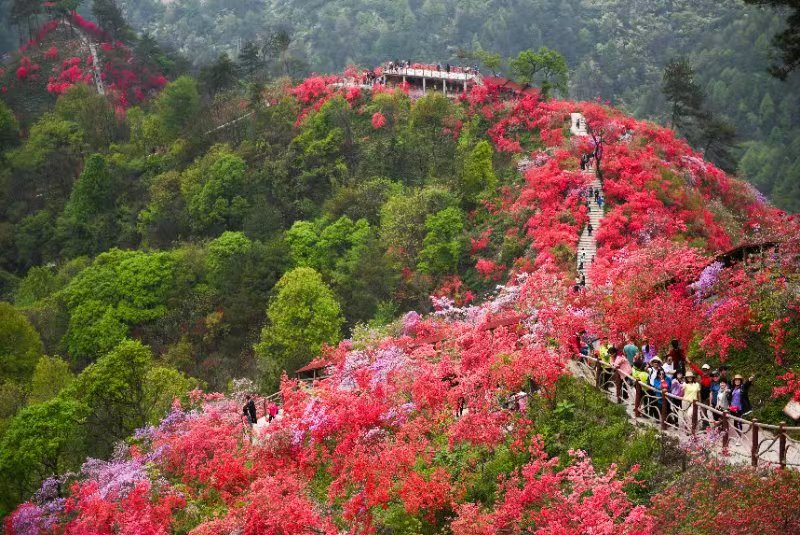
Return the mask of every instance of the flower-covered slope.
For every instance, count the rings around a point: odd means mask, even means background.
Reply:
[[[759,199],[752,189],[714,168],[666,129],[631,119],[604,105],[501,96],[499,88],[479,86],[461,98],[457,116],[446,119],[442,134],[490,139],[495,149],[495,164],[513,169],[517,160],[527,158],[522,178],[508,180],[469,215],[472,268],[461,279],[505,283],[479,305],[467,305],[469,290],[460,279],[449,279],[434,300],[437,311],[428,317],[410,311],[396,324],[355,337],[324,352],[330,376],[311,385],[285,380],[281,388],[282,412],[277,421],[259,426],[253,438],[240,417],[242,398],[194,392],[156,427],[139,430],[110,462],[89,461],[61,497],[53,480],[5,521],[9,533],[371,533],[382,527],[408,533],[653,533],[672,522],[657,509],[633,502],[628,492],[637,474],[596,470],[583,452],[574,451],[571,459],[548,458],[543,438],[534,434],[525,394],[550,398],[572,355],[574,334],[584,329],[614,337],[635,331],[661,346],[675,337],[721,359],[759,333],[774,345],[776,359],[789,360],[797,339],[797,224]],[[577,239],[588,218],[581,196],[590,179],[578,170],[580,156],[596,149],[599,142],[607,212],[598,235],[598,254],[591,269],[594,287],[579,293],[573,287]],[[299,122],[339,93],[378,130],[394,123],[392,106],[375,109],[370,94],[334,84],[338,77],[308,79],[291,92],[304,107]],[[743,243],[777,242],[782,246],[762,258],[755,277],[751,266],[714,264],[718,254]],[[569,114],[578,110],[587,118],[593,138],[569,137]],[[759,306],[766,292],[786,306]],[[504,469],[495,466],[497,452],[504,452]],[[511,396],[522,410],[507,410]],[[687,511],[673,491],[669,498]]]
[[[106,94],[120,114],[128,107],[141,102],[165,86],[167,82],[166,78],[151,66],[134,57],[132,50],[123,43],[114,39],[101,28],[72,11],[68,17],[52,20],[44,24],[28,42],[21,46],[13,60],[0,70],[0,91],[5,99],[14,99],[18,95],[30,100],[36,91],[56,97],[76,84],[85,84],[95,88],[95,76],[99,77]],[[97,43],[96,49],[99,59],[96,65],[88,42]]]

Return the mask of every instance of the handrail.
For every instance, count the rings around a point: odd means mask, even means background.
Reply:
[[[658,422],[662,431],[671,428],[686,436],[705,435],[712,438],[713,445],[720,445],[722,455],[748,457],[742,446],[742,441],[748,434],[750,463],[755,467],[761,461],[782,467],[800,468],[800,442],[788,434],[800,433],[800,426],[788,426],[784,423],[778,424],[766,424],[732,415],[729,411],[721,411],[705,403],[696,400],[685,406],[685,400],[668,392],[662,392],[651,385],[615,368],[609,363],[595,357],[580,354],[574,361],[590,370],[594,370],[595,387],[615,397],[618,403],[623,403],[623,391],[627,385],[626,399],[629,406],[631,384],[635,391],[633,406],[634,417],[641,417]],[[730,447],[731,434],[735,436],[740,451]],[[655,403],[655,411],[653,400],[668,399],[670,403]],[[719,436],[713,436],[708,432],[713,429],[719,431]],[[796,458],[789,459],[790,449]]]

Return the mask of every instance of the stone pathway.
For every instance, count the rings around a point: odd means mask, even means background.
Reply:
[[[597,250],[596,235],[604,215],[603,207],[594,199],[604,199],[602,186],[593,169],[581,170],[588,180],[591,179],[591,194],[588,198],[589,222],[581,234],[578,245],[576,268],[578,273],[578,282],[585,281],[586,287],[590,285],[589,269],[596,255]],[[587,136],[586,121],[581,113],[571,113],[571,133],[576,136]],[[591,232],[588,228],[591,224]],[[586,194],[590,193],[587,188]]]

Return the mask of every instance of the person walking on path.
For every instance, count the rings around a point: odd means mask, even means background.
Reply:
[[[592,236],[593,228],[593,226],[590,222],[587,227],[588,232],[588,236]]]
[[[242,410],[244,416],[246,416],[251,427],[257,422],[256,411],[256,406],[252,396],[248,394],[246,397],[246,402]]]
[[[616,348],[613,348],[614,352],[614,358],[612,362],[612,367],[616,370],[620,372],[625,376],[630,376],[632,373],[632,365],[628,360],[624,353],[617,353]]]
[[[693,372],[690,371],[685,374],[685,384],[683,385],[684,391],[682,408],[687,426],[687,428],[691,425],[690,422],[688,412],[691,407],[693,402],[699,401],[700,391],[700,384],[696,382],[696,378]]]
[[[752,375],[746,382],[742,376],[738,374],[734,376],[732,389],[729,396],[730,410],[733,415],[740,418],[751,411],[751,404],[749,398],[749,389],[754,379]],[[737,429],[741,432],[742,428],[742,423],[737,421],[735,424]]]
[[[639,352],[639,348],[633,342],[632,338],[629,337],[627,343],[623,348],[623,352],[628,361],[632,366],[636,357]]]

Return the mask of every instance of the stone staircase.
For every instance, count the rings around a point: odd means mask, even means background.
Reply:
[[[602,184],[592,168],[580,171],[587,178],[587,182],[591,179],[592,194],[589,198],[589,223],[593,229],[590,235],[588,224],[584,229],[580,237],[578,245],[576,266],[578,273],[578,282],[584,279],[586,287],[590,285],[589,269],[596,255],[597,250],[596,235],[604,215],[604,210],[595,200],[594,191],[599,191],[599,197],[604,198]],[[587,136],[586,121],[581,113],[572,113],[570,131],[574,136]],[[588,194],[588,185],[585,193]]]
[[[571,113],[571,122],[570,131],[573,136],[587,136],[588,132],[586,126],[586,121],[581,113]]]

